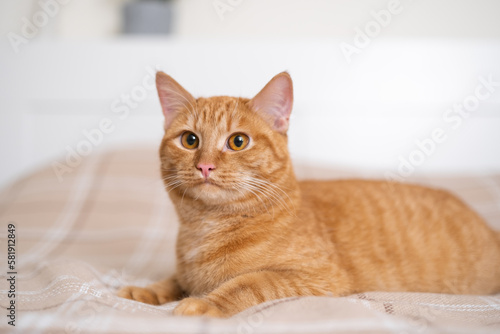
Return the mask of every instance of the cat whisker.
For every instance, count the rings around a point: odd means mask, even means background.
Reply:
[[[187,175],[188,176],[192,174],[190,172],[178,171],[177,169],[177,173],[172,175],[168,175],[161,179],[166,182],[177,178],[182,177],[185,179]]]
[[[254,180],[264,183],[270,186],[275,188],[280,191],[286,196],[291,200],[287,193],[277,185],[276,184],[269,181],[263,178],[258,178],[254,176],[249,176]],[[285,189],[290,190],[290,189],[285,188]]]
[[[176,175],[169,175],[163,178],[162,179],[162,180],[166,180],[174,178],[176,178],[179,176],[175,174]]]
[[[181,201],[181,204],[180,204],[182,208],[183,200],[185,195],[187,190],[188,190],[187,186],[185,190],[183,193]]]
[[[169,192],[179,187],[182,183],[181,183],[177,185],[166,191]]]
[[[181,180],[178,175],[169,175],[171,176],[167,176],[161,179],[164,180],[162,181],[169,182],[173,180],[176,180],[181,181]]]
[[[169,192],[178,187],[183,183],[181,179],[176,178],[172,181],[168,182],[165,186],[166,191]]]
[[[176,185],[180,183],[182,183],[182,181],[178,180],[174,180],[170,182],[165,184],[166,189],[167,188],[171,186]]]
[[[200,192],[194,199],[196,202],[198,200],[201,195],[201,190]]]
[[[276,206],[285,209],[283,210],[287,210],[285,206],[280,202],[272,195],[268,193],[267,189],[262,188],[262,192],[273,205],[272,207],[274,211],[274,206]]]
[[[270,199],[276,204],[285,210],[290,214],[293,215],[293,214],[290,209],[290,208],[286,202],[282,199],[282,197],[277,194],[274,190],[270,188],[266,188],[260,185],[258,185],[258,187],[262,187],[263,191],[270,196]]]
[[[295,208],[292,200],[286,192],[277,185],[265,179],[261,179],[254,177],[252,177],[253,180],[257,182],[260,182],[264,184],[268,185],[278,191],[285,195],[295,211]]]
[[[234,189],[239,192],[242,196],[244,199],[245,195],[240,189],[241,186],[237,184],[233,186],[232,189]],[[250,208],[250,204],[248,203],[246,203],[246,209],[249,209]],[[252,206],[252,207],[254,211],[255,214],[256,212],[256,210],[254,206]],[[239,205],[242,206],[242,204]]]
[[[177,171],[177,169],[171,168],[167,168],[161,167],[161,169],[162,171],[173,172]]]
[[[266,184],[259,182],[255,179],[251,179],[248,181],[263,189],[268,192],[275,198],[281,201],[281,196],[272,188],[270,184]],[[270,186],[270,188],[268,188],[265,186]]]
[[[291,211],[291,209],[288,204],[279,193],[275,190],[276,188],[280,190],[282,190],[278,187],[268,182],[265,182],[261,180],[251,177],[247,181],[251,183],[255,186],[262,189],[262,191],[269,195],[271,200],[272,199],[277,204],[294,216],[296,214],[292,213],[296,210]],[[288,198],[292,204],[291,199],[287,196]]]
[[[258,191],[256,192],[263,194],[264,196],[266,195],[262,193],[262,191],[253,185],[249,183],[248,183],[244,180],[239,182],[246,186],[244,189],[254,194],[262,203],[266,209],[269,215],[270,213],[267,206],[260,196],[255,192],[253,190]],[[271,206],[273,210],[273,219],[274,217],[274,208],[275,207]]]
[[[244,173],[244,175],[249,176],[254,179],[258,180],[267,184],[280,188],[280,190],[287,190],[291,191],[292,189],[285,187],[282,188],[278,186],[274,183],[252,172],[248,173]],[[287,193],[285,192],[284,192],[285,194]]]

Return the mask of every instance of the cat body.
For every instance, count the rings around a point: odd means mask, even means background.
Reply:
[[[180,220],[176,249],[177,265],[175,276],[143,288],[125,287],[119,292],[120,296],[153,304],[177,300],[188,294],[174,310],[175,314],[226,317],[265,301],[292,296],[341,296],[364,291],[406,291],[469,294],[490,294],[500,291],[500,237],[477,214],[461,201],[447,192],[419,186],[380,181],[352,180],[297,182],[288,151],[286,133],[293,100],[292,83],[288,74],[282,73],[273,78],[254,99],[219,97],[195,99],[168,75],[158,73],[157,86],[165,117],[165,134],[160,149],[163,178]]]
[[[366,291],[405,291],[468,294],[488,294],[500,291],[500,266],[492,265],[500,262],[500,252],[495,233],[471,210],[462,202],[447,192],[413,185],[391,184],[381,181],[344,180],[340,181],[308,181],[299,183],[301,197],[293,204],[301,209],[291,218],[286,210],[273,213],[264,212],[236,216],[217,213],[207,215],[207,208],[199,208],[198,212],[181,213],[182,220],[188,223],[181,224],[177,249],[178,262],[177,275],[181,288],[191,295],[206,295],[227,280],[245,273],[269,270],[294,271],[315,281],[318,294],[326,294],[330,291],[336,291],[336,296]],[[446,216],[432,219],[438,212],[446,212]]]

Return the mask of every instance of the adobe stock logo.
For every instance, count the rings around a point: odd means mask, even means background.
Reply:
[[[22,24],[21,31],[21,35],[13,32],[8,32],[7,37],[12,48],[16,54],[20,52],[20,46],[26,44],[38,35],[40,29],[44,27],[49,23],[50,19],[55,17],[60,11],[61,5],[66,5],[72,0],[41,0],[37,2],[41,10],[36,11],[30,19],[26,17],[21,17]]]
[[[436,152],[439,145],[443,143],[448,139],[448,135],[462,126],[463,122],[471,116],[477,111],[482,102],[488,99],[497,91],[500,86],[500,81],[494,81],[492,73],[486,77],[481,76],[478,78],[479,84],[475,87],[474,92],[467,96],[460,103],[454,103],[452,107],[446,110],[442,115],[442,125],[431,130],[429,136],[420,140],[415,140],[415,147],[406,156],[398,155],[398,166],[394,172],[389,171],[384,174],[387,181],[395,181],[404,182],[404,179],[413,175],[417,168],[422,165]]]
[[[354,29],[355,35],[352,43],[343,42],[339,44],[340,49],[348,64],[352,63],[352,57],[361,53],[361,51],[368,47],[371,43],[373,39],[377,38],[381,33],[382,29],[388,27],[392,21],[394,16],[401,14],[403,10],[403,7],[399,0],[390,0],[387,5],[387,9],[382,9],[378,11],[370,10],[370,15],[373,19],[367,22],[362,29],[359,26]]]
[[[53,161],[51,165],[54,172],[57,177],[59,182],[63,182],[65,174],[71,173],[77,167],[82,163],[84,157],[90,155],[99,146],[104,142],[105,138],[111,134],[121,122],[125,121],[131,114],[133,110],[137,109],[155,90],[155,81],[156,71],[160,70],[159,66],[153,67],[148,65],[145,69],[146,73],[142,80],[137,84],[127,93],[123,93],[117,98],[111,102],[110,107],[111,115],[102,118],[92,129],[83,129],[82,133],[83,137],[74,146],[66,145],[66,155],[64,161]]]
[[[219,17],[221,21],[223,21],[227,12],[231,12],[240,5],[243,1],[244,0],[214,0],[212,3],[213,6],[215,11]]]

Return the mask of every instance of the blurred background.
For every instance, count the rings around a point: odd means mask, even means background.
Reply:
[[[62,174],[69,173],[81,158],[116,148],[159,145],[162,135],[162,116],[153,84],[154,71],[160,69],[171,75],[195,96],[228,95],[253,97],[273,75],[285,70],[291,74],[295,87],[295,103],[290,133],[290,149],[295,161],[321,167],[354,170],[376,176],[401,179],[418,174],[478,174],[500,172],[500,2],[496,0],[357,0],[173,0],[169,1],[151,0],[21,0],[1,2],[0,7],[0,104],[1,158],[0,188],[42,166],[51,165]]]

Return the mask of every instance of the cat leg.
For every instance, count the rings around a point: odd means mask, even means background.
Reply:
[[[306,279],[303,273],[291,271],[260,271],[251,273],[244,274],[227,281],[203,298],[187,298],[182,300],[174,310],[174,315],[203,315],[215,317],[229,317],[249,307],[271,300],[295,296],[316,296],[327,295],[330,291],[325,285],[318,284],[319,280],[316,278]]]
[[[145,287],[126,286],[120,289],[117,294],[120,297],[154,305],[158,305],[178,300],[182,297],[183,293],[175,278],[174,277],[156,282]]]

